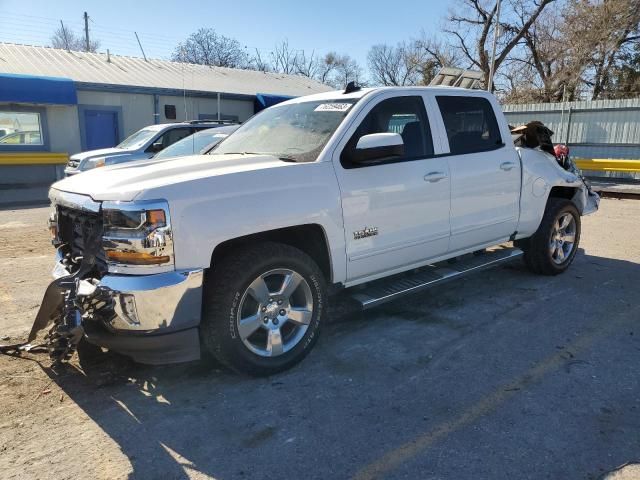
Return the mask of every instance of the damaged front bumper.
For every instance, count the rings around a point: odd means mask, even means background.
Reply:
[[[198,329],[201,313],[203,269],[196,269],[146,275],[124,275],[108,274],[99,279],[91,278],[77,279],[76,303],[80,312],[86,340],[91,343],[131,357],[140,363],[155,364],[175,363],[200,359],[200,353]],[[69,272],[59,256],[52,275],[58,279],[67,276]]]

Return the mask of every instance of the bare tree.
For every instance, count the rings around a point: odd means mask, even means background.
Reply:
[[[336,88],[343,88],[349,81],[354,81],[360,85],[364,84],[362,69],[356,60],[347,55],[330,52],[321,57],[317,55],[315,51],[308,53],[304,50],[297,50],[291,47],[287,39],[277,43],[270,53],[270,61],[266,62],[257,50],[250,62],[251,68],[265,71],[269,71],[287,74],[295,74],[311,78]]]
[[[76,34],[68,28],[61,26],[54,33],[50,39],[52,48],[66,49],[74,51],[86,51],[86,46],[84,37]],[[90,39],[89,48],[88,52],[96,53],[100,45],[100,41],[92,39]]]
[[[511,59],[508,76],[512,79],[521,78],[521,85],[517,86],[521,92],[535,101],[548,102],[559,101],[563,99],[573,100],[579,89],[582,75],[587,57],[580,45],[572,45],[572,39],[567,37],[564,16],[556,12],[546,11],[541,14],[538,21],[523,35],[525,49],[522,54]],[[516,86],[512,80],[511,87]],[[511,92],[512,98],[515,92]]]
[[[340,55],[333,51],[326,54],[319,63],[316,74],[316,79],[323,83],[329,83],[331,80],[331,76],[335,71],[338,65],[341,61]]]
[[[254,70],[265,72],[269,72],[272,71],[271,65],[269,59],[265,59],[256,47],[254,55],[250,59],[248,65],[247,63],[247,68]]]
[[[415,85],[421,81],[422,77],[421,73],[423,61],[422,51],[418,46],[416,42],[400,42],[395,47],[384,44],[374,45],[369,51],[367,58],[372,81],[377,84],[394,86]]]
[[[295,72],[300,75],[312,78],[315,78],[319,72],[320,63],[314,51],[312,51],[310,55],[307,55],[305,51],[301,49],[295,56],[294,60],[295,68]]]
[[[491,68],[489,50],[490,43],[493,37],[497,7],[497,3],[493,0],[458,0],[458,7],[451,11],[445,31],[453,39],[453,43],[459,50],[471,67],[479,69],[483,73],[485,85],[487,83]],[[496,71],[520,42],[547,6],[556,0],[503,0],[500,22],[500,40],[496,51],[495,66]]]
[[[427,85],[443,66],[456,66],[460,63],[457,52],[451,47],[428,36],[423,32],[420,38],[398,43],[395,47],[382,44],[373,46],[368,53],[368,63],[372,79],[376,84],[401,86],[406,85]]]
[[[353,81],[360,86],[365,86],[362,69],[355,59],[346,54],[335,56],[334,67],[333,74],[324,82],[338,89],[344,88],[349,82]]]
[[[460,55],[458,51],[450,45],[438,39],[429,36],[423,31],[420,37],[415,41],[415,45],[420,53],[418,58],[421,58],[422,65],[420,66],[421,78],[420,84],[428,85],[437,74],[440,69],[444,67],[459,67],[461,63]]]
[[[288,40],[286,39],[275,45],[275,46],[271,54],[271,60],[273,71],[286,74],[293,74],[296,70],[296,52],[290,48]]]
[[[586,73],[585,83],[591,88],[591,97],[595,99],[608,96],[608,91],[612,86],[612,79],[611,74],[625,54],[632,50],[634,45],[640,41],[640,0],[607,0],[587,2],[588,1],[571,0],[571,11],[567,18],[567,24],[581,31],[574,43],[582,43],[584,52],[590,53]]]
[[[609,0],[597,1],[571,0],[560,10],[543,12],[537,21],[523,36],[525,48],[524,54],[517,58],[519,68],[534,71],[537,77],[535,82],[530,83],[529,90],[539,89],[538,95],[530,94],[536,101],[549,102],[578,99],[587,95],[594,99],[614,95],[616,89],[615,72],[624,67],[625,60],[639,39],[640,7],[639,0]],[[526,89],[519,87],[520,92]]]
[[[640,43],[635,43],[633,50],[627,51],[620,55],[620,61],[610,74],[610,84],[608,85],[607,98],[630,98],[640,96]]]
[[[423,49],[425,57],[429,58],[440,67],[458,67],[461,65],[462,61],[459,53],[452,45],[432,36],[427,35],[423,29],[420,36],[416,41],[417,47]]]
[[[212,29],[208,28],[202,28],[192,34],[183,42],[176,47],[172,56],[173,61],[192,63],[212,66],[216,66],[234,68],[246,68],[249,63],[249,56],[245,50],[237,40],[219,34]]]

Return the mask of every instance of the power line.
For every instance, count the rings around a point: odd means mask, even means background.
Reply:
[[[0,11],[0,24],[4,23],[10,26],[17,26],[22,30],[28,29],[28,31],[36,33],[41,33],[42,26],[33,24],[27,22],[34,22],[50,25],[52,29],[58,24],[59,19],[48,17],[19,14]],[[100,34],[97,39],[103,44],[106,40],[113,42],[117,39],[128,44],[135,38],[135,31],[97,23],[92,19],[90,19],[93,30]],[[138,35],[144,39],[145,45],[153,44],[157,47],[169,48],[173,51],[178,43],[183,42],[187,38],[169,37],[155,33],[141,31],[137,31]],[[84,28],[83,22],[71,21],[68,19],[62,19],[67,27],[73,30],[80,30]],[[241,43],[245,49],[257,50],[268,54],[272,53],[273,49],[249,45]],[[114,32],[120,32],[128,34],[127,36],[122,35]],[[15,19],[6,19],[7,16],[15,17]]]

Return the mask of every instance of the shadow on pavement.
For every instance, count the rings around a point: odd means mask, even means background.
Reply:
[[[640,281],[640,265],[631,262],[584,255],[581,250],[572,269],[559,277],[536,277],[517,263],[416,295],[361,315],[343,295],[329,313],[329,322],[315,351],[298,367],[272,378],[254,379],[235,375],[204,361],[158,368],[135,364],[118,355],[105,353],[58,372],[44,370],[118,446],[131,462],[131,478],[188,478],[191,471],[217,478],[332,478],[392,476],[455,478],[505,478],[597,478],[632,458],[639,451],[640,391],[636,374],[628,374],[630,361],[640,362],[640,347],[632,332],[637,313],[637,286]],[[512,383],[552,355],[556,364],[520,383]],[[495,404],[461,424],[459,418],[494,396]],[[593,345],[572,349],[580,335],[593,335]],[[433,442],[422,445],[420,440],[448,425]],[[511,384],[518,385],[507,395],[497,394]],[[599,330],[615,319],[615,329]]]

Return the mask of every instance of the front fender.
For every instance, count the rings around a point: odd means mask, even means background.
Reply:
[[[157,192],[150,190],[145,195],[168,199],[173,226],[176,268],[209,268],[214,248],[224,242],[237,238],[278,229],[308,224],[317,224],[324,230],[330,253],[332,276],[335,282],[343,282],[346,274],[345,245],[339,189],[331,164],[327,162],[292,164],[283,163],[281,167],[237,172],[170,185]]]

